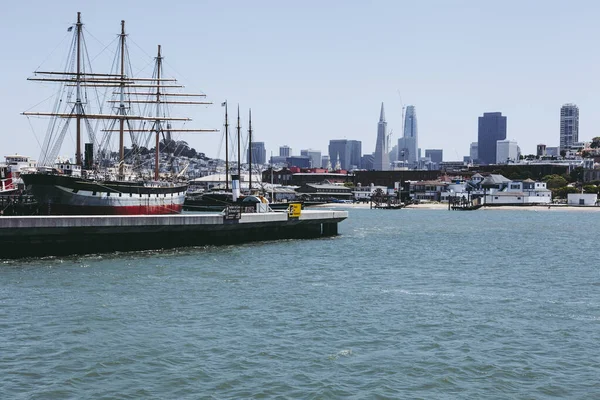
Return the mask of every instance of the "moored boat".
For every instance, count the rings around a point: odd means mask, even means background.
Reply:
[[[52,112],[23,112],[27,116],[52,117],[36,172],[21,175],[26,187],[39,201],[41,211],[48,214],[71,215],[177,214],[181,213],[188,184],[186,180],[171,171],[161,174],[160,146],[171,141],[171,134],[177,132],[215,132],[211,129],[172,129],[171,121],[187,121],[191,119],[171,116],[169,105],[212,104],[204,101],[189,101],[194,97],[206,97],[202,94],[170,92],[171,88],[181,88],[174,79],[163,77],[161,48],[159,44],[152,77],[133,78],[126,44],[125,23],[121,20],[121,31],[113,69],[110,73],[93,73],[87,57],[80,12],[76,23],[68,29],[74,33],[70,53],[73,57],[67,63],[70,69],[59,72],[37,71],[30,80],[61,83],[62,90]],[[154,138],[154,171],[144,170],[137,164],[137,170],[129,170],[126,164],[124,140],[126,133],[131,139],[132,151],[146,146]],[[71,120],[75,122],[76,137],[75,162],[57,162],[59,152]],[[111,159],[111,135],[118,132],[117,160]],[[81,152],[82,128],[88,129],[89,143],[85,143],[85,161]],[[92,97],[109,100],[98,102],[98,110],[90,111]],[[184,101],[172,100],[173,96],[186,96]],[[88,96],[86,89],[94,89],[94,96]],[[111,112],[102,111],[104,106],[110,108]],[[97,121],[94,128],[90,121]],[[97,94],[104,91],[104,96]]]

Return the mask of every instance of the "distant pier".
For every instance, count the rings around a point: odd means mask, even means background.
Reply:
[[[338,234],[338,223],[347,218],[348,211],[320,210],[302,210],[301,215],[294,217],[285,212],[247,213],[232,215],[224,213],[163,215],[111,216],[38,216],[0,217],[0,258],[18,258],[40,256],[101,253],[105,252],[160,249],[202,245],[235,244],[255,241],[333,236]]]

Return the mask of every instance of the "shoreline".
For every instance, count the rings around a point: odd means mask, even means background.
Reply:
[[[544,211],[548,212],[555,211],[575,211],[580,212],[584,211],[591,212],[600,212],[600,206],[594,206],[560,205],[552,204],[548,206],[539,205],[525,206],[505,205],[483,207],[475,211],[511,210],[532,211]],[[413,204],[402,208],[402,210],[445,210],[450,211],[447,204],[439,203],[429,203],[425,204]],[[309,208],[318,207],[337,207],[343,209],[369,209],[370,207],[369,203],[353,203],[349,204],[345,203],[329,203],[325,204],[312,206]]]

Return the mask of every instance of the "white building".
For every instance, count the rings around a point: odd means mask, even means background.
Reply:
[[[592,206],[596,205],[597,199],[597,194],[583,193],[570,193],[566,196],[568,196],[567,203],[569,205]]]
[[[377,189],[381,189],[385,193],[389,192],[387,186],[376,186],[372,184],[368,186],[363,186],[359,184],[352,192],[354,201],[368,201]]]
[[[498,140],[496,148],[496,164],[505,164],[518,161],[520,154],[519,147],[516,141],[508,140]]]
[[[485,189],[485,205],[525,205],[548,204],[552,203],[552,192],[546,186],[546,182],[537,182],[530,179],[522,181],[511,181],[501,175],[493,175],[493,174],[482,180],[482,185]]]

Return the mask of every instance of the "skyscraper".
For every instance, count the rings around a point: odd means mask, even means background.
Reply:
[[[478,118],[478,159],[481,164],[495,164],[496,162],[497,140],[506,140],[507,120],[506,116],[502,116],[502,112],[491,112],[489,113],[484,113],[483,116]]]
[[[579,127],[579,112],[578,107],[574,104],[569,103],[562,106],[560,112],[560,151],[571,149],[574,143],[579,141],[578,129]]]
[[[321,152],[317,150],[307,149],[303,150],[301,150],[301,156],[306,156],[310,158],[311,160],[311,167],[314,168],[320,168],[321,166]]]
[[[432,162],[439,165],[443,160],[443,150],[441,149],[426,149],[425,152],[425,157],[430,159],[431,161]]]
[[[265,164],[266,162],[266,151],[264,142],[252,142],[252,146],[250,151],[252,151],[252,164],[255,165]]]
[[[479,157],[478,156],[478,142],[472,142],[470,145],[470,158],[471,162],[478,162]]]
[[[382,102],[381,108],[380,119],[378,125],[376,146],[374,156],[374,170],[384,171],[389,169],[389,161],[387,141],[387,123],[385,120],[384,106]]]
[[[497,143],[497,147],[496,164],[506,164],[518,161],[520,154],[520,150],[518,145],[516,141],[510,140],[499,140]]]
[[[290,147],[286,145],[279,147],[279,156],[284,157],[290,157],[292,151]]]
[[[412,104],[406,107],[403,132],[403,136],[398,141],[398,161],[402,161],[410,166],[414,166],[417,162],[419,158],[418,149],[418,133],[417,120],[415,108]]]
[[[359,168],[361,164],[362,146],[361,141],[341,139],[343,140],[330,140],[328,149],[330,162],[332,167],[335,167],[337,161],[339,161],[341,169],[350,170],[355,167]]]

